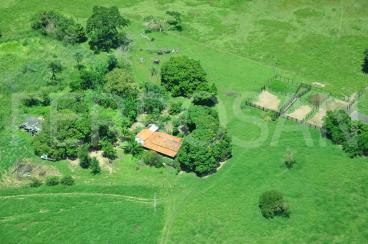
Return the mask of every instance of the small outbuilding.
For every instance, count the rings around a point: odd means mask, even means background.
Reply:
[[[146,128],[141,131],[136,135],[135,140],[144,147],[148,149],[152,150],[169,157],[174,158],[177,154],[181,146],[182,138],[177,137],[158,131],[159,127],[153,124]]]

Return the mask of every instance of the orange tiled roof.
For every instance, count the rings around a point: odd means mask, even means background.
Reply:
[[[159,132],[153,132],[147,129],[144,129],[136,136],[144,140],[143,145],[146,148],[160,153],[171,157],[175,157],[181,146],[182,139],[165,133]]]

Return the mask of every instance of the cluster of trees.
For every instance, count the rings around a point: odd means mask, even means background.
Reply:
[[[72,44],[81,43],[87,41],[87,38],[85,30],[83,26],[75,21],[74,19],[66,17],[54,11],[46,11],[39,13],[33,17],[31,25],[33,29],[41,32],[42,34],[54,37],[55,38],[66,43]]]
[[[117,7],[110,7],[94,6],[92,16],[88,18],[86,28],[71,18],[66,17],[61,14],[54,11],[46,11],[39,13],[33,17],[31,25],[33,29],[41,32],[42,34],[50,36],[69,44],[83,43],[89,39],[89,47],[96,52],[104,51],[107,52],[111,49],[117,48],[123,46],[127,46],[130,42],[125,33],[120,30],[129,24],[129,20],[121,16]]]
[[[190,131],[190,134],[186,137],[178,154],[177,159],[183,169],[189,171],[195,172],[196,174],[201,176],[214,173],[221,162],[226,160],[231,157],[232,153],[231,139],[226,130],[219,125],[219,120],[217,112],[212,107],[192,105],[189,109],[186,120],[186,124]]]
[[[89,155],[89,145],[85,145],[81,147],[79,152],[80,166],[85,169],[90,169],[92,174],[95,175],[99,173],[100,173],[101,169],[99,163],[99,162],[96,157],[91,158]]]
[[[61,184],[66,186],[70,186],[74,185],[75,181],[73,177],[69,176],[65,176],[60,179],[56,176],[50,176],[52,177],[48,177],[45,182],[47,186],[55,186]],[[35,178],[32,178],[30,183],[30,187],[40,187],[43,183],[40,179],[33,177]]]
[[[328,112],[324,120],[323,128],[325,136],[330,139],[333,143],[338,144],[343,146],[344,151],[348,153],[351,157],[362,156],[368,156],[368,125],[360,121],[352,121],[350,117],[346,112],[342,110],[332,111]]]
[[[171,57],[169,61],[164,64],[161,69],[161,81],[163,86],[175,97],[179,96],[190,97],[196,92],[200,91],[205,92],[212,93],[213,96],[216,96],[216,88],[214,85],[210,85],[207,79],[207,75],[206,73],[200,64],[200,62],[189,58],[185,56],[180,56],[176,57]],[[200,97],[204,93],[197,95]]]

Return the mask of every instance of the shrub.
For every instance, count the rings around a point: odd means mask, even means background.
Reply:
[[[308,97],[309,101],[313,106],[318,108],[318,107],[322,105],[322,104],[325,100],[326,99],[326,95],[319,93],[315,94],[313,94]]]
[[[117,158],[117,154],[115,149],[113,145],[109,142],[105,142],[102,147],[103,155],[103,156],[112,160],[116,159]]]
[[[59,184],[59,177],[55,176],[51,176],[53,177],[48,177],[46,180],[46,185],[49,186],[54,186]]]
[[[294,158],[293,153],[290,151],[288,151],[285,157],[285,158],[284,162],[286,167],[289,169],[293,168],[294,164],[296,164],[296,162]]]
[[[99,163],[100,162],[96,159],[98,158],[93,157],[95,158],[92,158],[90,167],[91,169],[91,173],[94,175],[98,174],[102,171],[101,170]]]
[[[171,102],[169,106],[169,110],[168,110],[171,115],[175,115],[180,113],[182,111],[182,107],[183,103],[179,101],[174,101],[176,102]]]
[[[63,185],[70,186],[74,185],[75,182],[72,176],[63,176],[65,177],[61,178],[60,183]]]
[[[89,156],[89,145],[83,145],[80,149],[78,157],[79,157],[80,161],[80,166],[85,169],[89,168],[91,164],[91,158]]]
[[[279,192],[274,190],[264,192],[261,196],[259,200],[259,207],[261,210],[262,215],[266,218],[272,218],[276,216],[281,216],[288,217],[289,215],[289,210],[287,205],[284,201],[282,193]]]
[[[163,166],[162,157],[157,153],[153,151],[149,151],[145,152],[142,158],[143,162],[147,165],[156,167],[157,168],[161,167]]]
[[[362,66],[362,72],[366,74],[368,74],[368,48],[365,52],[365,55],[364,60]]]
[[[133,155],[134,156],[136,156],[140,154],[143,150],[140,144],[135,141],[134,138],[132,139],[130,139],[123,148],[125,153],[129,153]]]
[[[351,132],[352,126],[352,122],[350,117],[345,111],[341,110],[336,110],[338,111],[329,111],[324,119],[323,126],[323,127],[326,137],[336,144],[344,144],[348,139]]]
[[[217,99],[215,95],[216,94],[210,93],[212,92],[202,91],[198,91],[193,94],[193,103],[196,105],[209,106],[213,106],[217,103]]]
[[[42,182],[38,179],[34,177],[32,178],[31,179],[30,187],[38,187],[42,185]]]

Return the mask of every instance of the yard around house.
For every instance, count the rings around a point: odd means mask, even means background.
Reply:
[[[0,119],[6,126],[0,133],[0,168],[2,173],[11,167],[20,158],[32,158],[40,164],[55,168],[62,174],[72,174],[76,180],[76,186],[43,186],[39,188],[0,186],[0,239],[2,243],[92,242],[167,243],[209,243],[226,242],[285,243],[335,242],[364,243],[368,238],[368,212],[366,205],[368,198],[368,166],[366,158],[352,159],[338,147],[321,136],[319,131],[281,118],[273,123],[265,118],[265,113],[252,108],[241,109],[242,98],[257,95],[259,88],[277,72],[286,74],[292,78],[306,82],[321,81],[326,84],[325,90],[340,95],[365,88],[367,79],[359,70],[363,51],[368,47],[366,1],[315,2],[285,0],[273,3],[254,1],[123,1],[108,0],[80,1],[38,1],[4,0],[0,7],[3,13],[0,17],[0,25],[3,36],[0,40]],[[31,110],[14,112],[12,94],[36,91],[48,82],[47,58],[56,54],[64,64],[74,63],[73,54],[80,49],[91,59],[106,60],[106,54],[93,55],[86,43],[79,46],[66,46],[55,40],[31,32],[28,23],[29,17],[41,10],[55,9],[84,23],[90,14],[94,5],[118,6],[121,13],[132,21],[126,32],[134,40],[130,51],[122,56],[131,63],[136,80],[159,83],[159,79],[150,75],[151,62],[156,56],[139,49],[179,48],[179,53],[200,61],[210,80],[217,85],[219,102],[216,106],[222,124],[232,134],[233,156],[218,172],[204,179],[187,173],[177,175],[173,168],[152,168],[138,164],[136,160],[118,148],[118,158],[113,161],[111,174],[104,169],[100,175],[94,176],[77,166],[71,165],[68,161],[54,162],[39,161],[33,153],[30,136],[16,128],[11,121],[21,121],[21,114],[35,114],[48,112]],[[171,8],[183,12],[184,32],[152,33],[153,43],[140,37],[142,18],[150,14],[159,16]],[[276,218],[268,220],[261,216],[258,206],[259,195],[272,188],[283,192],[291,210],[291,218]],[[283,166],[283,159],[288,148],[295,151],[296,166],[290,171]],[[72,67],[62,72],[66,78],[77,75]],[[118,113],[102,110],[104,115],[119,119]],[[23,72],[25,66],[38,72]],[[61,94],[66,91],[54,90],[53,94]],[[139,63],[139,57],[145,57],[145,63]],[[160,56],[161,62],[167,60],[168,56]]]

